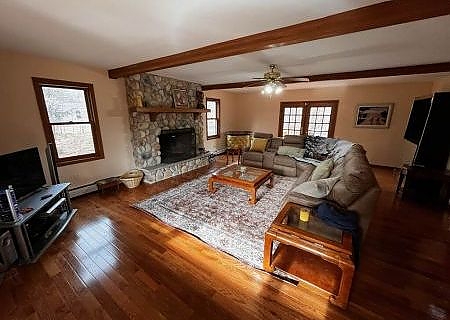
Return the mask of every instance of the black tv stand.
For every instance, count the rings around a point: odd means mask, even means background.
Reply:
[[[19,202],[19,208],[26,209],[17,221],[8,223],[0,223],[0,231],[5,230],[9,230],[13,235],[15,241],[15,245],[20,257],[19,263],[34,263],[56,239],[61,234],[75,214],[77,210],[72,208],[68,191],[69,183],[62,183],[43,188],[24,199]]]

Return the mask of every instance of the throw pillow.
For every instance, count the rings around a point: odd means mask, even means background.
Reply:
[[[330,178],[317,180],[315,181],[309,181],[302,183],[293,189],[294,192],[300,193],[311,197],[318,198],[325,198],[331,191],[334,186],[342,177],[332,177]]]
[[[248,151],[263,152],[264,152],[266,148],[267,142],[268,144],[268,139],[258,138],[252,138],[251,143],[250,150]]]
[[[306,136],[305,141],[305,157],[320,160],[325,160],[327,157],[327,151],[325,146],[325,142],[326,138],[318,136]]]
[[[330,158],[319,163],[312,173],[311,176],[310,180],[312,181],[322,179],[328,178],[330,175],[331,171],[333,167],[333,160]]]

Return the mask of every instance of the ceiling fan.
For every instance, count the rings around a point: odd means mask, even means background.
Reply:
[[[281,77],[281,74],[276,64],[269,64],[269,71],[265,72],[263,78],[252,78],[256,80],[262,80],[252,84],[249,86],[264,86],[261,92],[263,94],[272,95],[273,93],[277,94],[281,93],[286,86],[285,82],[291,83],[298,82],[310,82],[309,78],[305,77]]]

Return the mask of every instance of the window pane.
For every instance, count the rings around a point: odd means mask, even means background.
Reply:
[[[327,115],[323,117],[323,123],[330,123],[330,115]]]
[[[95,149],[94,144],[91,126],[90,124],[71,124],[67,125],[52,125],[52,130],[54,135],[57,152],[59,158],[63,158],[82,155],[91,154],[95,153]]]
[[[78,122],[89,122],[87,110],[84,90],[78,89],[48,87],[47,87],[42,87],[42,90],[50,123],[71,122],[69,121]]]
[[[207,100],[207,109],[211,109],[211,108],[215,107],[216,102],[211,100]]]
[[[208,109],[211,111],[207,113],[207,117],[210,118],[216,118],[217,116],[217,107],[216,102],[212,101],[208,101]]]
[[[316,115],[317,113],[317,108],[315,107],[311,107],[310,112],[311,115]]]
[[[209,136],[213,136],[217,135],[217,120],[213,119],[208,119],[207,122],[207,135]]]
[[[290,119],[289,115],[284,115],[284,122],[289,122],[289,117]]]
[[[325,109],[324,114],[327,115],[331,115],[332,108],[330,107],[325,107]]]
[[[329,130],[329,124],[323,124],[322,126],[322,130],[328,132]]]

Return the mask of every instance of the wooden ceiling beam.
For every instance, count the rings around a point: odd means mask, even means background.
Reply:
[[[109,70],[108,73],[110,78],[118,78],[140,73],[158,70],[232,56],[268,49],[295,44],[357,32],[404,23],[450,14],[450,0],[435,0],[431,3],[421,0],[396,0],[384,2],[297,24],[264,32],[238,38],[167,56]]]
[[[422,65],[408,66],[395,67],[379,69],[364,70],[358,71],[314,75],[307,76],[303,75],[298,77],[306,77],[310,79],[310,82],[314,82],[332,80],[345,80],[352,79],[371,78],[393,76],[436,73],[445,72],[450,72],[450,62],[443,62],[445,63],[426,64]],[[255,86],[262,81],[249,81],[245,82],[241,82],[205,85],[201,87],[203,91],[222,89],[242,88],[244,87]],[[297,83],[293,80],[284,80],[283,83]]]

